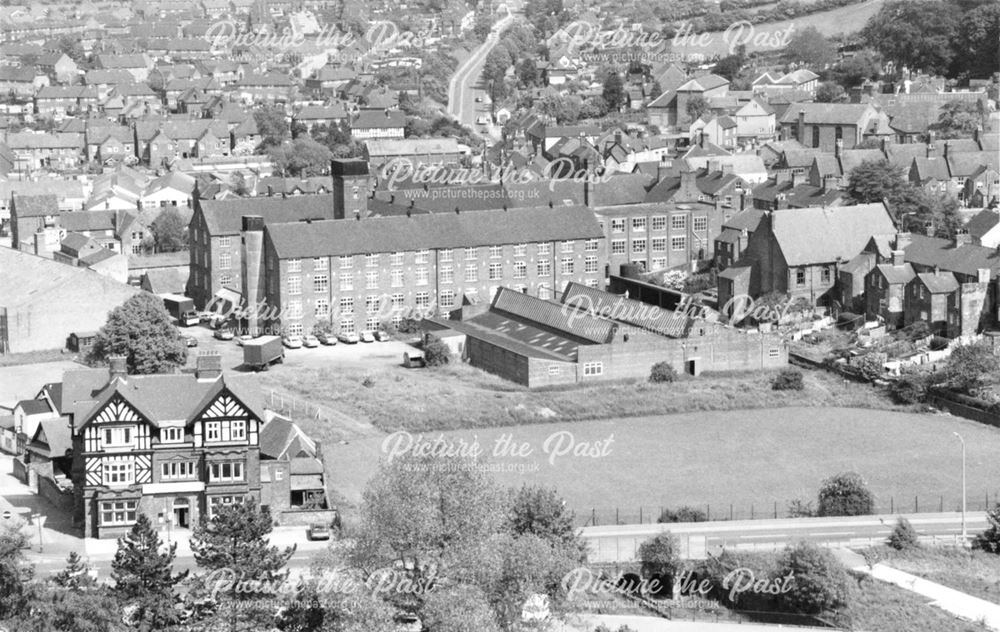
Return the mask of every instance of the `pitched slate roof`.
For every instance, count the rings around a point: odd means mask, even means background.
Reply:
[[[362,110],[350,123],[351,129],[372,129],[401,128],[405,126],[405,113],[398,110],[390,110],[386,112],[382,110]]]
[[[912,265],[905,262],[902,266],[895,266],[891,264],[881,264],[875,267],[886,279],[889,284],[905,284],[912,280],[916,275]]]
[[[275,416],[263,426],[260,432],[259,441],[261,455],[270,459],[291,459],[317,456],[318,452],[315,442],[302,431],[298,425],[289,420],[279,416]]]
[[[52,413],[52,411],[47,401],[36,399],[27,399],[17,403],[16,407],[21,408],[25,415],[35,415]]]
[[[50,458],[62,458],[72,453],[72,437],[66,416],[57,418],[41,420],[28,447],[34,452]]]
[[[959,273],[976,278],[979,269],[991,269],[991,276],[995,277],[1000,270],[1000,255],[996,249],[967,244],[957,247],[952,240],[912,234],[910,243],[904,249],[904,261],[929,268],[937,267],[941,270]]]
[[[874,234],[895,233],[895,227],[884,205],[880,203],[851,206],[818,208],[788,209],[771,213],[771,230],[788,266],[828,263],[840,260],[849,260],[859,253]]]
[[[13,198],[14,207],[19,218],[30,217],[41,217],[59,214],[58,205],[58,197],[54,194],[28,195],[14,193]]]
[[[582,313],[590,314],[625,323],[659,334],[672,337],[683,337],[688,331],[690,319],[682,314],[612,293],[573,282],[567,284],[561,299],[562,303]]]
[[[384,217],[271,224],[264,230],[280,258],[319,257],[441,248],[458,248],[546,241],[602,238],[603,233],[592,211],[583,206],[546,208],[520,208],[504,210],[487,210],[456,213],[434,213]]]
[[[714,74],[707,74],[691,79],[676,89],[679,91],[694,91],[698,92],[711,90],[729,84],[729,80]]]
[[[332,195],[320,195],[297,196],[282,198],[267,197],[230,200],[199,200],[199,203],[211,236],[235,235],[240,233],[243,215],[261,215],[266,223],[293,222],[308,219],[334,219],[334,199]]]
[[[509,288],[501,287],[494,298],[490,311],[499,311],[555,331],[559,335],[601,344],[610,342],[617,328],[613,321],[587,313],[573,313],[564,309],[557,303],[537,298]]]
[[[781,118],[781,123],[792,123],[797,122],[800,110],[805,111],[805,123],[812,125],[820,124],[837,125],[859,125],[862,115],[873,107],[868,104],[842,104],[820,103],[802,103],[789,108]]]
[[[937,273],[921,273],[916,275],[920,282],[922,282],[932,294],[946,293],[950,293],[958,290],[959,285],[953,273],[947,272],[941,272]]]
[[[992,208],[990,209],[985,209],[978,213],[969,220],[965,228],[971,236],[977,239],[985,235],[996,226],[1000,221],[1000,210]]]

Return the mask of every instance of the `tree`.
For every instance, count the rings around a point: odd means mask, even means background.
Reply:
[[[492,21],[489,11],[478,11],[475,16],[473,32],[478,41],[486,41],[487,38],[492,28]]]
[[[185,364],[187,357],[187,349],[177,328],[172,324],[171,319],[162,301],[152,294],[142,293],[133,296],[110,312],[107,322],[99,331],[88,359],[92,362],[105,362],[112,356],[125,356],[129,374],[168,373]]]
[[[870,45],[899,66],[905,66],[912,70],[919,70],[939,74],[946,73],[954,56],[952,44],[956,39],[958,27],[956,12],[950,3],[939,0],[893,0],[883,5],[877,14],[871,17],[862,32],[862,37]]]
[[[920,547],[917,532],[906,518],[901,516],[897,520],[896,524],[888,539],[888,545],[894,549],[902,551]]]
[[[827,516],[854,516],[869,515],[873,513],[874,505],[874,498],[861,476],[853,472],[845,472],[832,477],[824,481],[819,492],[817,515],[822,517]]]
[[[620,75],[616,72],[609,72],[605,79],[603,87],[602,96],[607,106],[609,111],[619,111],[621,107],[625,104],[626,96],[622,79]]]
[[[539,79],[536,60],[531,57],[527,57],[522,60],[518,67],[518,78],[521,84],[526,87],[534,87],[537,83]]]
[[[568,550],[578,549],[584,557],[587,549],[573,525],[574,514],[566,508],[566,503],[554,488],[524,485],[514,495],[511,503],[509,519],[509,529],[516,536],[532,534],[564,547]]]
[[[145,514],[140,513],[135,524],[126,536],[118,540],[118,549],[112,563],[112,577],[115,583],[114,592],[119,598],[136,608],[133,620],[150,629],[160,629],[177,621],[178,614],[174,606],[176,599],[174,587],[188,575],[187,571],[173,576],[172,569],[178,543],[174,543],[161,553],[161,540]]]
[[[115,632],[126,629],[122,622],[122,615],[118,606],[104,588],[84,591],[59,589],[47,590],[36,596],[31,621],[32,629],[41,632]]]
[[[86,59],[86,54],[79,39],[70,35],[64,35],[57,40],[57,46],[59,51],[65,54],[73,60],[76,64],[81,65],[85,63]]]
[[[854,55],[843,60],[833,67],[832,74],[835,81],[844,87],[849,88],[861,85],[867,80],[877,79],[881,73],[882,61],[878,53],[870,48],[857,51]]]
[[[249,579],[272,583],[276,580],[285,576],[281,571],[296,549],[295,545],[283,549],[269,544],[267,539],[273,528],[273,520],[268,509],[259,506],[254,498],[248,497],[241,502],[221,507],[214,514],[211,520],[203,521],[195,529],[190,542],[195,561],[199,566],[208,570],[218,570],[229,569],[240,573],[239,579]],[[242,591],[240,595],[246,597],[256,596],[254,592]]]
[[[639,548],[638,555],[645,576],[652,576],[656,575],[672,577],[681,569],[682,563],[679,554],[679,544],[677,538],[665,530],[658,535],[642,543]]]
[[[72,551],[67,558],[67,566],[53,577],[53,582],[57,585],[61,587],[73,590],[79,590],[84,587],[90,586],[94,584],[93,580],[88,574],[88,569],[77,552]]]
[[[17,528],[5,525],[0,530],[0,620],[16,616],[26,611],[30,604],[32,595],[29,582],[31,578],[31,568],[26,566],[22,550],[27,546],[27,537]]]
[[[240,197],[248,197],[250,193],[244,174],[241,172],[237,172],[233,175],[232,184],[232,189],[235,194]]]
[[[974,344],[959,346],[953,350],[946,363],[945,372],[950,387],[960,392],[971,394],[980,388],[993,382],[1000,371],[1000,360],[988,343],[978,342]]]
[[[892,199],[899,198],[908,185],[905,179],[902,167],[896,167],[886,160],[876,160],[872,161],[864,161],[850,172],[848,181],[847,192],[856,203],[861,204],[879,202],[885,199]]]
[[[1000,5],[994,2],[988,2],[967,12],[961,17],[957,35],[957,41],[954,42],[955,54],[952,71],[954,75],[963,75],[973,78],[989,78],[1000,66],[1000,48],[996,45],[1000,35]]]
[[[799,391],[804,390],[803,375],[800,370],[792,368],[787,368],[780,371],[775,377],[772,383],[772,390],[795,390]]]
[[[424,359],[427,366],[435,367],[444,365],[450,363],[452,354],[450,349],[439,337],[432,335],[428,335],[423,347],[424,355]]]
[[[709,104],[707,100],[700,96],[696,96],[689,99],[686,106],[686,112],[692,121],[696,120],[709,110]]]
[[[158,252],[175,252],[188,249],[187,227],[178,210],[173,207],[168,207],[160,213],[150,226],[153,235],[155,247]]]
[[[974,538],[972,545],[973,549],[980,550],[995,554],[1000,554],[1000,503],[995,508],[987,512],[987,518],[990,525],[986,530]]]
[[[717,62],[713,70],[714,74],[721,76],[727,79],[731,82],[736,79],[742,69],[745,60],[738,55],[734,54],[722,58]]]
[[[333,156],[330,149],[309,136],[303,135],[290,142],[283,142],[277,145],[271,145],[267,147],[267,153],[276,166],[282,173],[296,177],[305,177],[322,174],[328,169]]]
[[[279,145],[290,136],[289,122],[283,106],[264,106],[254,110],[253,114],[263,145]]]
[[[847,101],[848,96],[842,86],[834,82],[828,81],[820,84],[817,88],[815,95],[816,102],[825,103],[837,103]]]
[[[427,630],[435,632],[465,632],[472,630],[479,632],[499,632],[500,628],[482,590],[474,586],[462,584],[438,590],[431,591],[421,611],[423,624]]]
[[[654,364],[650,372],[649,381],[653,383],[669,383],[675,381],[677,377],[677,373],[673,366],[668,362],[665,361]]]
[[[800,30],[796,30],[789,40],[783,52],[784,60],[791,63],[798,63],[818,69],[822,68],[834,62],[837,57],[836,49],[825,36],[820,33],[815,27],[810,26]]]
[[[929,126],[940,138],[945,139],[970,137],[978,127],[982,127],[985,121],[985,112],[980,101],[974,101],[953,100],[941,106],[938,120]]]
[[[799,612],[809,614],[820,614],[841,608],[846,604],[848,596],[849,576],[841,564],[826,550],[808,542],[802,542],[786,550],[781,559],[779,576],[792,578],[788,585],[790,589],[784,596],[784,604]]]

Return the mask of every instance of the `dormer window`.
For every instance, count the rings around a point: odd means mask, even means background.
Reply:
[[[161,442],[166,443],[179,443],[184,441],[184,429],[179,427],[173,427],[171,428],[165,428],[161,430]]]

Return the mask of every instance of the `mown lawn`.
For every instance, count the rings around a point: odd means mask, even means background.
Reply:
[[[849,629],[877,632],[978,632],[989,629],[979,624],[961,620],[942,610],[932,606],[922,597],[899,587],[875,580],[865,580],[858,584],[852,584],[850,592],[849,607],[843,612],[841,621],[849,622]]]

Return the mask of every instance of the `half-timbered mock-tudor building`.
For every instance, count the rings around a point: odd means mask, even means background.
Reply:
[[[73,443],[73,478],[76,495],[76,518],[83,523],[86,536],[104,538],[121,536],[131,528],[140,513],[144,513],[156,524],[187,528],[210,516],[222,506],[242,502],[248,495],[261,499],[259,432],[265,417],[252,394],[243,393],[222,376],[220,356],[208,354],[200,356],[195,374],[126,375],[124,358],[112,358],[108,382],[90,394],[90,400],[75,401],[72,423]]]

